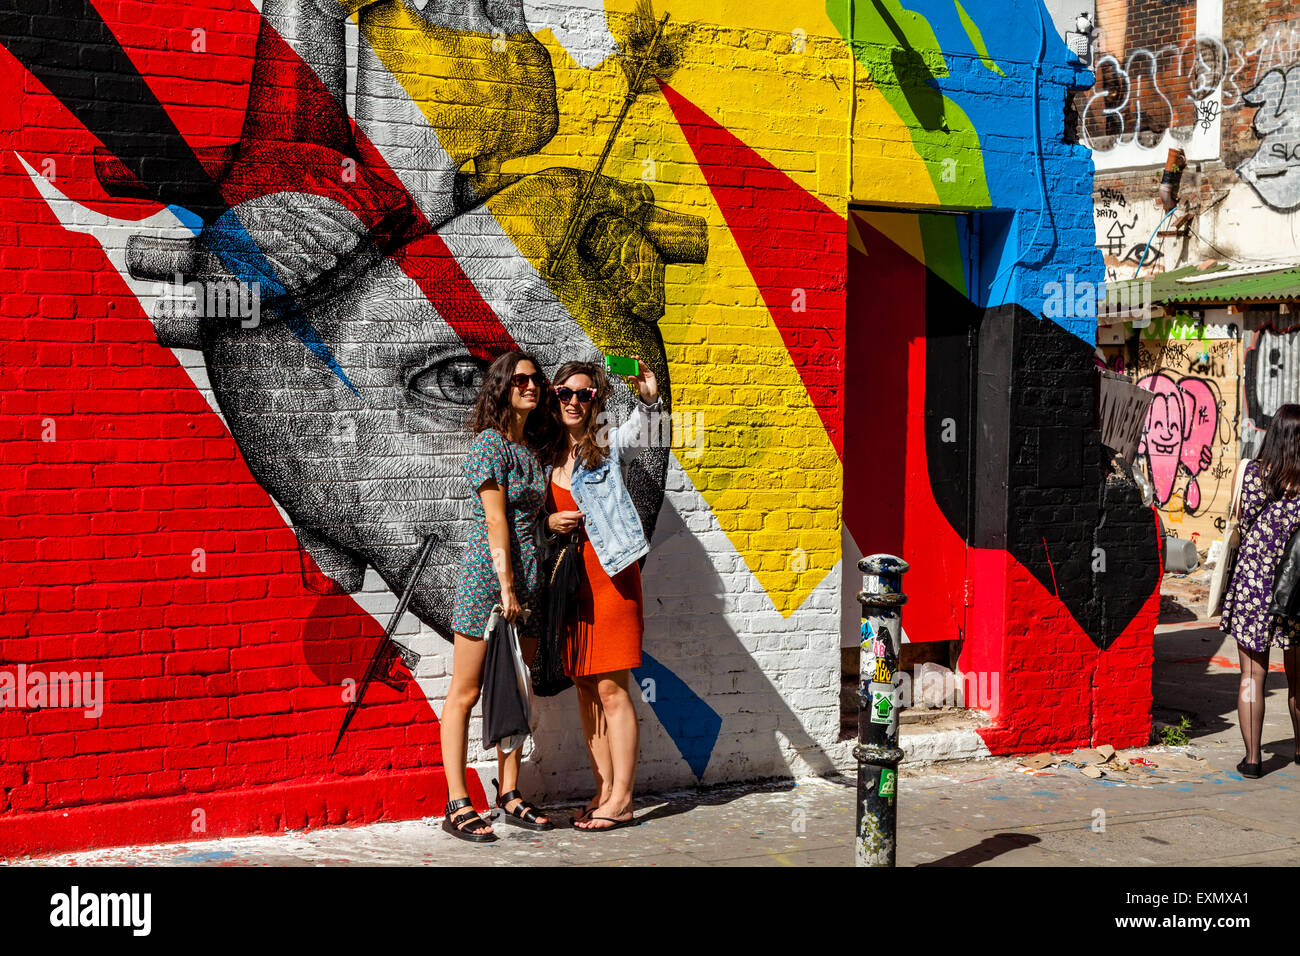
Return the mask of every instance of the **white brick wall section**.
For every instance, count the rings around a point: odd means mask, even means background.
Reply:
[[[823,774],[834,770],[839,724],[839,567],[835,567],[788,620],[766,598],[748,593],[753,577],[674,458],[669,469],[667,496],[642,580],[646,607],[645,649],[686,683],[722,717],[722,727],[702,783],[709,784],[739,779]],[[539,703],[534,736],[526,751],[521,786],[537,799],[587,798],[593,785],[572,690]],[[694,775],[647,703],[634,694],[642,731],[637,786],[641,792],[696,784]],[[486,786],[495,772],[495,761],[476,747],[478,719],[471,725],[471,761]]]

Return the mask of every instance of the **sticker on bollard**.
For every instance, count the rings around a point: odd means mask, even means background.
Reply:
[[[901,670],[901,609],[908,599],[902,588],[902,574],[908,570],[907,562],[893,555],[873,554],[858,561],[858,569],[864,573],[863,590],[856,595],[863,611],[858,662],[857,700],[859,708],[857,724],[858,741],[852,752],[857,765],[857,792],[855,865],[870,867],[891,867],[896,864],[897,828],[897,767],[904,754],[898,747],[898,716],[904,704],[903,689],[895,686]]]
[[[893,696],[893,689],[877,690],[872,688],[872,699],[871,722],[878,724],[889,724],[894,709]]]
[[[896,771],[886,767],[881,770],[879,789],[878,793],[883,798],[893,798],[896,794]]]

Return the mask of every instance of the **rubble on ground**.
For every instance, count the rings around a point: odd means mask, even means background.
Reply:
[[[1077,772],[1092,779],[1108,779],[1142,786],[1172,782],[1177,778],[1172,775],[1192,773],[1202,774],[1212,772],[1208,763],[1201,757],[1174,749],[1150,750],[1121,755],[1111,745],[1102,745],[1095,748],[1077,749],[1068,754],[1042,753],[1018,758],[1017,772],[1038,776]]]

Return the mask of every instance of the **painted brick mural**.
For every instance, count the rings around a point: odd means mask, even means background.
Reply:
[[[1300,16],[1295,4],[1263,0],[1099,0],[1095,43],[1095,86],[1076,94],[1080,139],[1094,148],[1098,175],[1095,202],[1096,243],[1103,252],[1112,279],[1129,278],[1140,264],[1160,272],[1211,259],[1250,267],[1292,258],[1295,213],[1300,209],[1300,179],[1296,173],[1300,136]],[[1151,167],[1163,167],[1169,148],[1183,149],[1187,161],[1179,214],[1162,237],[1156,232],[1166,210],[1155,201]]]
[[[1110,466],[1096,430],[1095,315],[1042,316],[1054,282],[1099,282],[1089,150],[1067,141],[1064,104],[1092,80],[1071,59],[1036,0],[686,3],[556,0],[417,4],[403,0],[47,0],[38,12],[0,10],[0,492],[7,524],[0,548],[0,854],[438,815],[446,798],[437,719],[449,684],[451,591],[472,512],[459,467],[472,438],[464,423],[486,362],[518,345],[547,366],[604,352],[643,355],[659,377],[672,432],[633,463],[629,484],[652,546],[645,563],[646,641],[640,684],[642,789],[832,771],[848,757],[839,735],[840,633],[856,627],[857,557],[891,549],[913,563],[905,623],[913,641],[955,641],[993,751],[1146,740],[1160,558],[1154,513]],[[523,788],[542,797],[574,794],[590,771],[571,697],[545,701],[525,761]],[[434,548],[376,682],[334,752],[341,725],[424,540]],[[471,751],[470,793],[482,807],[490,755]]]

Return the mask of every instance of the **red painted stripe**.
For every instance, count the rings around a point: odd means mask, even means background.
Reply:
[[[258,833],[272,834],[318,826],[325,821],[333,825],[355,825],[442,815],[448,792],[441,767],[375,776],[340,778],[267,786],[244,791],[200,793],[158,799],[99,804],[70,810],[0,816],[0,857],[46,855],[99,847],[199,841]],[[471,794],[480,810],[486,805],[486,795],[476,778],[469,782]]]
[[[457,333],[471,354],[489,362],[499,355],[518,347],[495,313],[485,306],[477,290],[464,273],[454,256],[437,233],[428,232],[396,252],[393,258],[406,274],[413,279],[428,298],[435,303],[439,313]]]
[[[844,338],[846,221],[667,84],[660,85],[733,236],[837,453],[843,451],[841,393],[844,370],[841,359]]]
[[[13,523],[0,548],[7,583],[0,600],[4,664],[103,674],[106,704],[97,721],[77,709],[0,709],[0,854],[200,837],[190,811],[210,806],[206,836],[426,814],[443,798],[439,724],[421,689],[410,679],[398,691],[376,683],[334,758],[329,752],[345,709],[344,680],[360,678],[383,628],[346,595],[322,594],[324,583],[312,565],[305,583],[297,541],[248,470],[233,440],[168,350],[157,345],[150,322],[92,237],[65,232],[9,151],[0,154],[0,298],[6,305],[0,317],[0,506]],[[343,190],[334,172],[339,154],[324,145],[248,144],[223,184],[236,199],[301,187],[345,201],[368,223],[414,205],[369,142],[361,142],[357,189]],[[417,210],[409,220],[388,219],[395,241],[425,231],[400,253],[425,290],[475,348],[509,342],[503,328]],[[230,57],[147,48],[132,53],[157,91],[217,87],[228,102]],[[38,90],[24,96],[47,125],[13,123],[0,136],[0,144],[33,156],[59,139],[83,151],[95,145],[53,97]],[[0,57],[0,81],[12,93],[31,81],[6,53]],[[188,142],[213,146],[193,133],[198,117],[164,96]],[[89,166],[77,170],[75,198],[97,196]],[[273,159],[291,170],[269,178],[259,162]],[[57,425],[58,441],[40,440],[47,419]],[[206,571],[191,568],[196,547],[206,554]],[[482,808],[482,789],[470,770],[470,787]],[[210,13],[172,4],[191,18]]]

